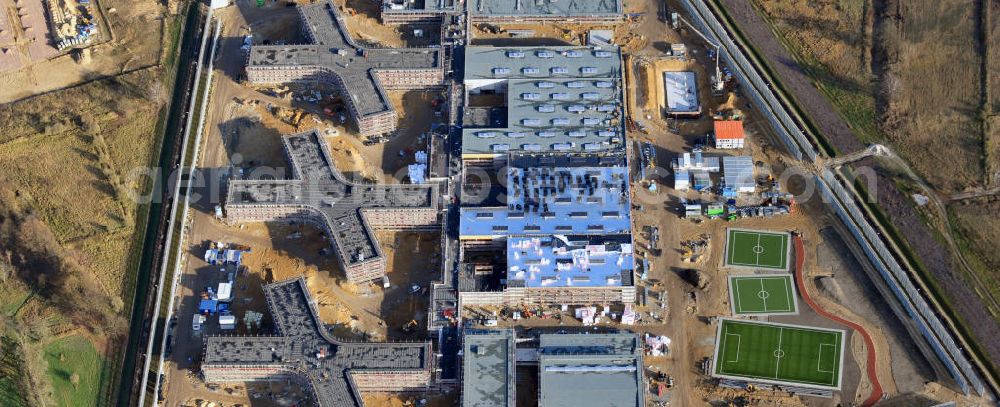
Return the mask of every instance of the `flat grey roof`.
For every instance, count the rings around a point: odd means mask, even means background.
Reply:
[[[292,169],[292,178],[281,180],[230,180],[228,189],[226,206],[271,206],[291,209],[299,215],[314,217],[325,227],[337,244],[345,264],[351,265],[382,256],[382,252],[364,215],[365,210],[401,208],[436,208],[437,190],[436,184],[413,185],[409,184],[361,184],[348,181],[334,166],[326,141],[314,130],[285,136],[282,141]]]
[[[296,68],[321,70],[338,77],[361,117],[393,109],[374,72],[380,70],[428,69],[441,67],[440,49],[422,48],[367,48],[357,45],[347,32],[336,7],[328,0],[299,6],[300,15],[313,44],[301,45],[268,45],[252,46],[249,55],[248,67],[263,67]],[[325,78],[318,77],[313,79],[320,80]]]
[[[302,277],[264,286],[265,297],[278,335],[273,337],[210,337],[206,339],[203,367],[224,367],[228,365],[254,364],[280,366],[308,381],[317,404],[324,407],[362,406],[361,398],[350,377],[350,371],[358,369],[395,370],[424,370],[430,368],[430,343],[350,343],[340,342],[328,334],[319,319],[315,304]]]
[[[596,406],[623,407],[640,407],[644,406],[642,348],[639,337],[631,333],[611,334],[545,334],[540,337],[539,373],[540,377],[539,407]]]
[[[573,78],[621,78],[621,59],[619,48],[615,46],[596,47],[586,46],[547,46],[513,47],[471,46],[465,48],[465,80],[482,79],[514,79]],[[568,72],[561,74],[554,74],[549,70],[553,67],[564,67]],[[585,75],[581,73],[581,67],[597,67],[595,72]],[[494,74],[493,68],[510,68],[509,74]],[[521,70],[525,67],[533,67],[541,69],[538,73],[527,73]]]
[[[684,113],[699,112],[701,107],[698,101],[699,97],[697,89],[697,84],[695,72],[685,71],[664,71],[663,75],[666,99],[667,111],[669,112]]]
[[[513,332],[508,330],[496,331],[466,330],[463,336],[463,378],[462,407],[512,407],[516,405],[515,390],[515,349]]]
[[[748,156],[723,156],[722,160],[723,180],[726,187],[738,190],[753,190],[756,186],[756,182],[753,175],[753,168],[754,166],[752,157]]]
[[[624,132],[622,120],[621,56],[618,47],[467,47],[464,85],[472,92],[502,88],[506,90],[507,127],[479,128],[467,128],[463,130],[463,155],[484,154],[501,154],[507,151],[595,152],[624,150]]]
[[[601,16],[622,14],[622,2],[618,0],[565,0],[559,1],[547,0],[470,0],[470,14],[474,16],[497,17],[551,17],[564,16],[568,17],[581,16]]]

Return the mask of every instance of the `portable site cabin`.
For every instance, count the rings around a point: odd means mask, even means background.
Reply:
[[[219,257],[219,250],[215,249],[208,249],[205,254],[204,257],[204,261],[209,264],[217,264],[217,261]]]
[[[687,191],[690,187],[690,173],[686,170],[676,170],[675,173],[675,178],[674,189],[681,191]]]
[[[223,258],[224,264],[230,264],[240,266],[242,262],[242,257],[245,251],[241,250],[228,249],[223,252]]]
[[[701,171],[714,172],[718,172],[720,169],[720,162],[718,157],[705,157],[700,150],[696,150],[690,153],[684,153],[680,156],[672,161],[672,169],[677,170]]]
[[[699,192],[708,190],[712,188],[712,183],[709,175],[707,172],[699,171],[692,173],[693,183],[693,188]]]
[[[244,253],[248,252],[247,250],[211,248],[206,251],[204,258],[205,262],[209,264],[216,265],[220,264],[225,265],[234,265],[238,267],[241,265]]]
[[[225,330],[231,330],[235,329],[236,323],[236,316],[229,314],[227,315],[220,315],[219,318],[220,329]]]
[[[203,299],[199,304],[199,314],[213,314],[217,311],[218,305],[218,301],[210,299]]]
[[[192,327],[193,331],[197,332],[201,330],[202,325],[206,319],[204,315],[198,314],[194,314],[192,318]]]
[[[724,207],[721,203],[715,203],[707,205],[706,210],[706,215],[713,217],[723,216],[725,212]]]
[[[744,149],[745,135],[742,121],[736,120],[718,120],[714,122],[714,136],[716,148],[721,149]]]
[[[228,282],[218,284],[217,296],[217,300],[221,302],[228,302],[232,300],[232,283]]]
[[[699,204],[688,204],[684,206],[685,212],[685,218],[696,218],[701,216],[702,212],[702,206]]]

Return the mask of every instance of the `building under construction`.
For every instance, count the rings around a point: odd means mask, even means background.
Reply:
[[[621,154],[624,150],[622,60],[619,49],[613,46],[605,47],[554,46],[550,47],[467,47],[465,51],[465,74],[463,81],[470,100],[491,97],[501,100],[503,104],[496,106],[467,106],[462,137],[462,157],[464,161],[490,162],[504,159],[511,152],[567,154]]]
[[[611,24],[623,21],[623,4],[621,0],[469,0],[468,13],[473,23],[536,23],[559,22],[600,23]],[[443,16],[461,13],[465,5],[461,1],[451,0],[382,0],[383,5],[381,14],[382,22],[389,24],[399,24],[437,21]]]
[[[229,183],[225,207],[228,223],[283,221],[308,222],[322,229],[330,238],[336,255],[350,282],[361,283],[386,277],[386,262],[378,241],[373,233],[373,229],[402,230],[438,230],[437,184],[412,185],[406,184],[365,184],[348,181],[335,167],[326,142],[317,131],[308,132],[283,136],[283,145],[292,173],[290,179],[234,179]]]
[[[382,0],[381,21],[386,24],[401,24],[434,23],[441,21],[442,17],[454,15],[458,15],[461,11],[461,2],[457,0]]]
[[[333,85],[343,96],[350,115],[362,136],[384,134],[396,130],[398,116],[387,95],[385,90],[404,90],[429,89],[443,86],[444,71],[441,50],[429,48],[367,48],[359,45],[350,37],[333,1],[327,0],[298,7],[305,34],[311,43],[300,45],[255,45],[250,48],[246,70],[249,83],[255,85],[270,85],[290,83],[327,83]]]
[[[473,22],[496,23],[564,22],[595,23],[613,23],[622,21],[623,15],[623,5],[621,0],[477,0],[468,0],[470,17]]]
[[[481,206],[465,206],[460,209],[459,236],[464,263],[460,269],[458,286],[460,304],[465,305],[492,304],[587,304],[635,301],[634,261],[631,231],[628,169],[623,156],[511,155],[504,179],[505,190]]]
[[[635,299],[634,259],[631,232],[629,178],[624,136],[621,52],[617,47],[542,46],[534,47],[467,47],[465,53],[464,83],[468,100],[462,132],[463,186],[460,197],[459,234],[461,263],[457,283],[459,305],[573,304],[577,305],[631,302]],[[500,105],[484,105],[481,100]]]
[[[333,338],[320,321],[314,301],[309,294],[304,279],[298,278],[264,286],[264,291],[270,313],[274,321],[275,336],[257,336],[241,337],[219,336],[206,338],[202,371],[205,382],[241,382],[291,380],[300,383],[315,405],[326,407],[362,406],[361,391],[422,391],[429,387],[433,370],[433,356],[430,343],[346,343]]]
[[[512,331],[490,331],[468,330],[464,333],[462,407],[513,406],[516,382],[514,364],[532,366],[537,365],[539,378],[537,399],[539,407],[572,406],[598,406],[643,407],[645,393],[642,343],[635,334],[627,332],[595,334],[542,334],[535,340],[524,341],[537,344],[516,349]]]
[[[665,105],[664,113],[666,117],[675,118],[698,118],[701,114],[702,108],[699,99],[696,76],[694,72],[688,71],[663,71],[664,95],[665,100],[661,102]]]

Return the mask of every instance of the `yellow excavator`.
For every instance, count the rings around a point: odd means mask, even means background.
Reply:
[[[743,120],[743,112],[736,107],[736,94],[733,92],[728,92],[726,101],[718,106],[713,116],[714,120]]]
[[[410,333],[416,328],[418,324],[415,320],[411,320],[402,326],[401,328],[404,333]]]

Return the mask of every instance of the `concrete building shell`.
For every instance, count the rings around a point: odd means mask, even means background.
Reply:
[[[304,278],[298,278],[264,286],[269,311],[275,321],[275,328],[279,336],[234,337],[218,336],[206,338],[202,374],[206,382],[241,382],[293,380],[300,384],[315,404],[324,407],[363,406],[360,391],[419,391],[429,389],[433,367],[433,356],[430,343],[347,343],[333,338],[322,325],[313,298],[309,295]]]
[[[439,49],[421,48],[390,49],[386,48],[365,48],[355,43],[346,30],[336,7],[327,1],[297,7],[310,45],[268,45],[252,46],[249,52],[246,71],[248,83],[255,85],[269,85],[289,83],[329,83],[343,96],[350,116],[362,136],[383,134],[395,131],[398,117],[386,94],[386,90],[412,90],[442,87],[444,79],[442,55]]]
[[[437,185],[361,184],[348,181],[336,170],[326,144],[314,130],[283,137],[285,151],[293,170],[293,180],[230,180],[225,209],[228,222],[266,222],[279,220],[304,222],[317,226],[328,236],[348,280],[354,283],[362,283],[385,277],[386,263],[378,242],[373,235],[374,230],[436,230],[438,226]]]

